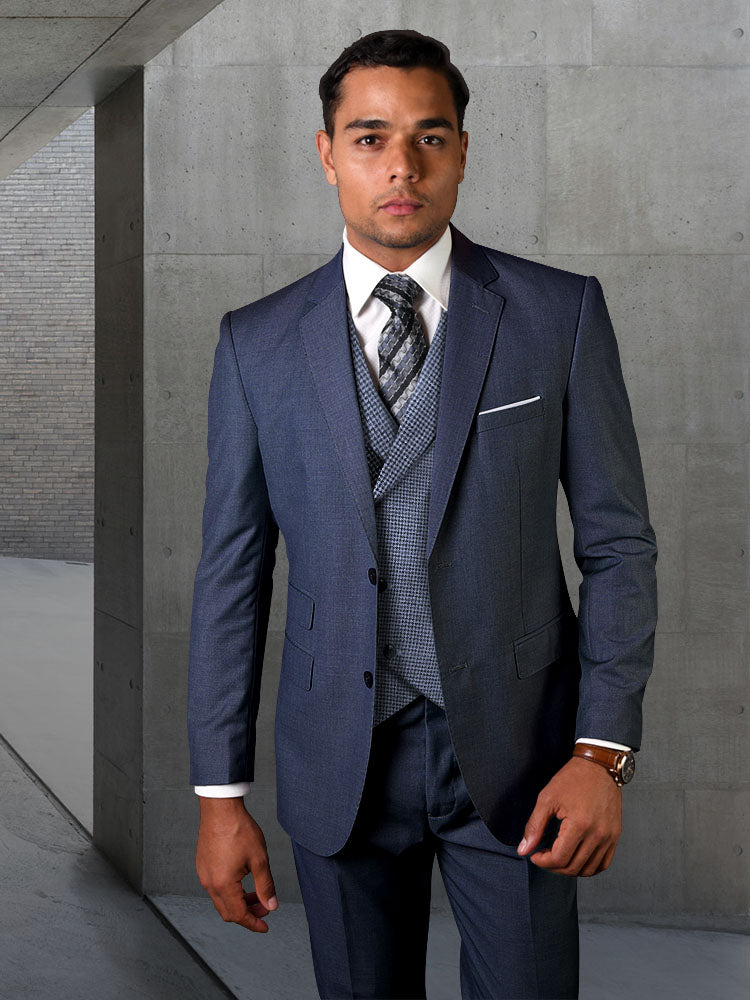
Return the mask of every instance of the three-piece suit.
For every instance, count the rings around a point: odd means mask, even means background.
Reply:
[[[496,852],[499,864],[534,881],[575,919],[575,879],[542,871],[514,853],[539,791],[567,761],[580,735],[640,747],[642,695],[652,664],[656,620],[655,539],[649,519],[641,462],[614,333],[598,280],[477,245],[452,226],[450,299],[401,422],[395,421],[372,383],[348,310],[340,256],[282,290],[223,316],[209,393],[208,454],[202,552],[195,579],[191,628],[188,703],[191,784],[204,785],[254,780],[255,734],[278,533],[283,532],[289,563],[285,632],[275,720],[278,820],[291,838],[309,921],[327,861],[353,848],[356,834],[372,851],[397,856],[418,846],[399,844],[397,826],[372,812],[373,801],[398,810],[394,789],[402,782],[401,803],[420,792],[433,828],[443,816],[441,836],[450,843],[460,814],[468,836],[456,848]],[[574,556],[582,574],[577,615],[569,598],[559,550],[556,518],[558,481],[566,494],[574,531]],[[364,893],[345,897],[338,918],[352,937],[374,919]],[[480,995],[482,977],[468,960],[461,981]],[[550,930],[534,914],[541,938],[550,942]],[[419,830],[416,811],[404,822]]]

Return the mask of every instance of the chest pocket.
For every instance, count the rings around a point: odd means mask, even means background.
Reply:
[[[540,394],[535,398],[530,398],[528,402],[519,402],[518,405],[504,406],[498,409],[488,408],[484,411],[477,414],[475,422],[475,431],[478,433],[495,428],[522,422],[542,416],[544,412],[544,398]]]

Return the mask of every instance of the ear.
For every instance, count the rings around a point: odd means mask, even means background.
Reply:
[[[468,132],[462,131],[460,139],[461,150],[460,163],[459,183],[463,180],[466,162],[468,143]]]
[[[325,130],[318,130],[316,133],[316,146],[326,177],[330,185],[337,186],[337,178],[332,156],[332,139]]]

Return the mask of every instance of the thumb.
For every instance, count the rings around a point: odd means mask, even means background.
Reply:
[[[542,837],[547,824],[554,812],[550,805],[541,803],[538,798],[535,807],[525,826],[523,838],[519,844],[517,850],[520,855],[527,855],[534,851]]]
[[[258,898],[268,910],[275,910],[278,906],[278,901],[275,894],[275,887],[268,860],[267,855],[259,860],[251,867],[254,883],[255,892]]]

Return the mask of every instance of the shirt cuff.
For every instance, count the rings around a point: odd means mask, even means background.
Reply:
[[[575,740],[576,743],[584,742],[590,744],[625,751],[631,751],[632,748],[628,746],[610,741],[606,741],[599,739],[582,737]]]
[[[215,798],[237,797],[245,795],[249,793],[251,786],[250,782],[245,781],[239,782],[215,785],[201,786],[194,786],[195,793],[201,796]]]

